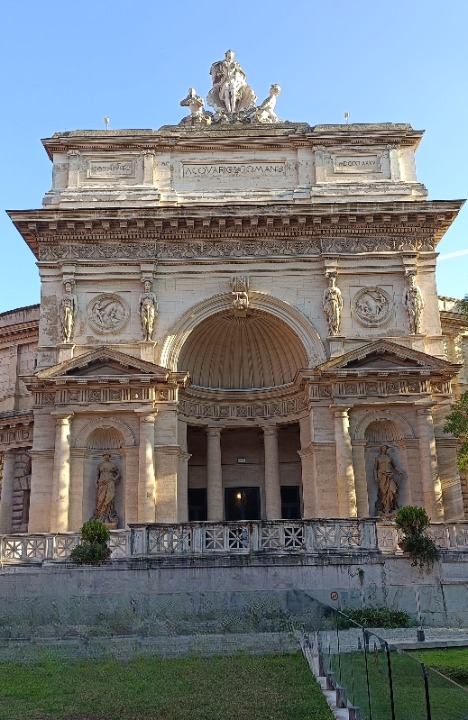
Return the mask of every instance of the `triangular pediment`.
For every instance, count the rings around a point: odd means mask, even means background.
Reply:
[[[398,370],[422,370],[440,372],[457,372],[458,366],[447,361],[387,340],[377,340],[321,364],[318,369],[322,372],[328,371],[351,370],[385,371]]]
[[[159,381],[166,381],[171,371],[156,364],[138,359],[125,353],[104,347],[100,347],[37,373],[37,378],[42,380],[51,379],[81,377],[135,376],[148,375]]]

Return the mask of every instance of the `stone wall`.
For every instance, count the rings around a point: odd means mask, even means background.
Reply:
[[[2,619],[2,637],[62,637],[68,634],[169,636],[174,634],[268,632],[290,629],[289,619],[306,623],[314,598],[337,607],[360,607],[364,604],[383,605],[408,612],[415,618],[417,603],[415,588],[419,590],[423,625],[429,626],[468,627],[468,558],[461,552],[448,556],[429,574],[412,567],[406,558],[381,558],[364,553],[351,559],[344,556],[285,558],[278,557],[250,558],[221,556],[209,562],[187,558],[185,562],[123,561],[100,567],[80,567],[63,564],[38,568],[5,568],[1,571],[0,612]]]

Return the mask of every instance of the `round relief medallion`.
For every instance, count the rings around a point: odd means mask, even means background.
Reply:
[[[113,294],[101,294],[93,299],[89,304],[87,310],[87,314],[90,325],[98,334],[108,334],[120,332],[126,325],[129,319],[130,313],[130,309],[128,305],[120,296]]]
[[[355,295],[353,302],[353,310],[354,314],[359,321],[368,326],[377,326],[383,324],[388,318],[390,314],[391,304],[391,300],[389,296],[382,288],[375,287],[364,288]]]

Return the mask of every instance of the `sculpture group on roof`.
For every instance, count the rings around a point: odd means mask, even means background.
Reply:
[[[208,105],[214,109],[214,113],[205,110],[205,101],[203,97],[199,96],[194,88],[189,88],[188,95],[180,102],[180,106],[189,107],[191,114],[181,121],[180,125],[210,125],[214,123],[276,123],[280,121],[275,112],[277,98],[281,91],[280,85],[275,84],[271,85],[269,96],[260,105],[256,106],[257,97],[253,89],[248,85],[245,72],[235,58],[234,51],[228,50],[225,54],[225,59],[212,64],[210,71],[213,85],[206,98]]]

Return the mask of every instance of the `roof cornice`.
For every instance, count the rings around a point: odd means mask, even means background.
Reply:
[[[316,237],[341,234],[351,237],[379,235],[423,235],[436,244],[455,219],[465,200],[317,203],[308,208],[286,203],[280,206],[240,205],[166,208],[114,208],[8,211],[10,218],[37,258],[40,244],[81,243],[95,244],[103,241],[146,242],[150,240],[204,240],[277,237],[290,238],[307,235]]]
[[[319,125],[313,127],[305,123],[284,122],[272,125],[213,125],[203,128],[176,126],[164,126],[158,130],[146,129],[114,130],[79,130],[55,133],[51,138],[44,138],[42,142],[50,159],[54,153],[72,150],[85,151],[157,151],[162,152],[173,149],[192,152],[227,149],[231,150],[264,147],[288,148],[300,146],[373,145],[406,145],[416,150],[424,131],[415,130],[408,124],[378,123]]]

